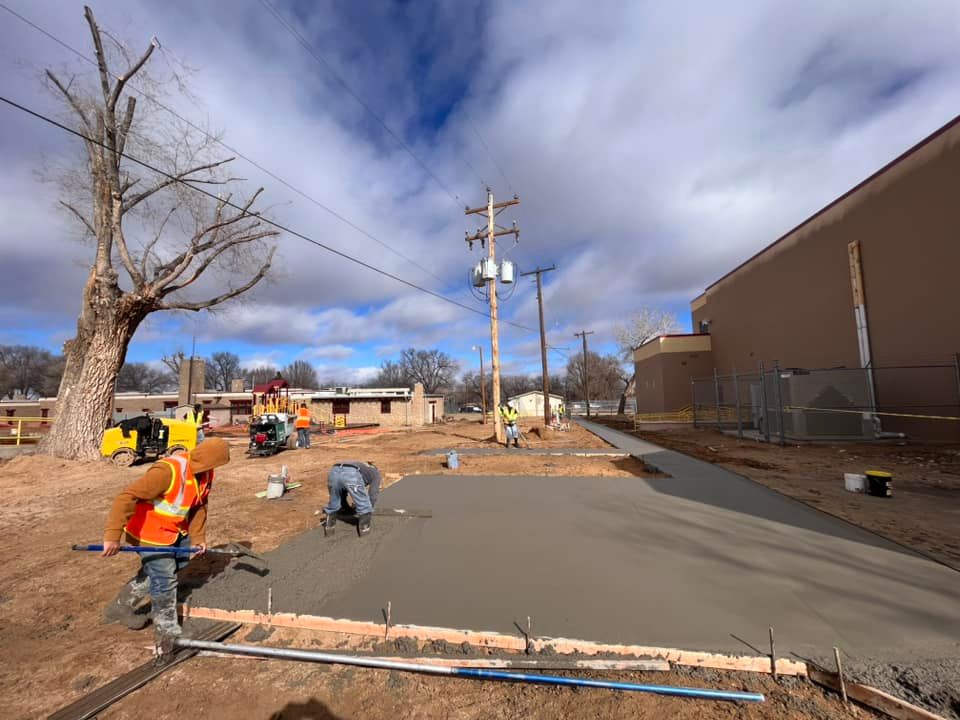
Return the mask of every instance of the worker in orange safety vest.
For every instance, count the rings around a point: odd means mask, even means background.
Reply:
[[[310,439],[309,430],[312,421],[310,413],[305,403],[301,403],[295,421],[294,426],[298,434],[298,447],[303,448],[310,448]]]
[[[223,438],[210,438],[188,453],[179,453],[155,462],[145,474],[116,495],[105,525],[102,556],[118,555],[122,535],[130,545],[168,547],[197,547],[201,556],[206,550],[207,502],[216,468],[229,463],[229,445]],[[136,577],[129,582],[104,612],[105,620],[122,622],[135,630],[146,626],[147,617],[137,609],[149,593],[158,648],[181,633],[177,615],[177,572],[190,561],[186,553],[140,553],[141,567]]]

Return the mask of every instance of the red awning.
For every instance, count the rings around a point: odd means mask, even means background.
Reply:
[[[253,392],[256,393],[268,393],[274,390],[288,388],[289,386],[285,379],[279,378],[281,379],[275,379],[267,383],[255,386]]]

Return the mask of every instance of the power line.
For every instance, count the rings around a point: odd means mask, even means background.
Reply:
[[[386,123],[384,119],[372,109],[334,68],[295,27],[283,15],[269,0],[260,0],[262,4],[273,16],[309,54],[331,74],[344,89],[348,93],[364,108],[423,170],[430,177],[448,194],[459,209],[465,205],[458,194],[450,189],[413,151],[398,134],[393,131]]]
[[[465,304],[382,269],[310,237],[285,225],[258,214],[249,212],[242,207],[186,180],[171,174],[124,152],[118,152],[104,143],[62,123],[16,102],[0,94],[0,101],[35,118],[104,149],[127,159],[176,183],[191,189],[240,212],[242,217],[253,217],[275,228],[319,247],[331,253],[414,289],[486,318],[488,314],[482,310]],[[527,327],[511,321],[504,322],[523,331],[536,332],[533,328]]]
[[[153,96],[142,90],[132,83],[127,83],[126,87],[131,89],[141,96],[186,124],[190,127],[235,155],[245,160],[259,170],[361,234],[445,285],[445,280],[430,270],[383,241],[331,208],[290,183],[219,138],[195,124]],[[95,67],[99,67],[97,62],[40,26],[0,2],[1,8],[42,34]],[[115,80],[121,80],[115,73],[110,73]]]

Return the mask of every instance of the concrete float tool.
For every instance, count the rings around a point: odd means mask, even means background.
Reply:
[[[482,669],[410,663],[398,661],[284,648],[234,644],[189,639],[180,637],[174,640],[174,648],[186,648],[238,655],[337,664],[429,674],[486,680],[494,680],[573,687],[583,687],[651,693],[660,695],[744,702],[764,702],[764,694],[758,693],[632,683]]]
[[[222,555],[233,557],[248,557],[258,561],[268,568],[268,562],[264,557],[241,545],[232,543],[222,548],[206,548],[206,554]],[[201,549],[197,547],[142,546],[121,546],[118,551],[123,552],[152,553],[183,554],[195,554]],[[72,550],[77,551],[102,552],[104,546],[100,544],[76,544],[72,546]]]

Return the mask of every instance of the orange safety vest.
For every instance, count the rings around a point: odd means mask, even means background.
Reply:
[[[306,408],[300,408],[296,417],[294,425],[296,429],[305,429],[310,427],[311,422],[309,410]]]
[[[180,535],[187,535],[191,510],[206,504],[213,480],[213,469],[204,473],[202,481],[198,482],[191,469],[188,455],[180,453],[158,461],[170,467],[171,481],[164,494],[155,499],[138,501],[133,514],[124,528],[125,532],[140,544],[162,546],[174,544]]]

